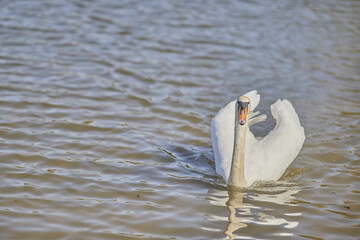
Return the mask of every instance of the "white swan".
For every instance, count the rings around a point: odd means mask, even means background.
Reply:
[[[211,137],[215,158],[216,168],[216,172],[223,177],[229,186],[242,187],[240,188],[248,187],[258,180],[278,180],[298,154],[301,149],[305,139],[304,129],[301,125],[297,114],[291,103],[287,100],[278,100],[270,106],[271,112],[276,121],[276,127],[266,136],[257,140],[248,127],[267,118],[265,114],[258,116],[259,112],[253,112],[260,100],[260,95],[255,91],[251,91],[231,102],[218,112],[212,120],[211,129]]]

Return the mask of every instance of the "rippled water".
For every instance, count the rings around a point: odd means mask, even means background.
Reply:
[[[65,1],[0,1],[0,142],[0,235],[2,239],[286,239],[357,239],[360,235],[360,152],[359,148],[360,82],[360,2],[351,0],[289,1],[280,0],[266,1],[106,1],[69,0]],[[260,110],[270,115],[269,106],[279,98],[287,98],[293,102],[307,135],[303,149],[281,181],[253,187],[245,192],[231,192],[214,170],[214,158],[210,138],[210,122],[215,113],[229,101],[252,89],[257,89],[262,95]],[[275,125],[271,118],[253,129],[256,134],[264,135]]]

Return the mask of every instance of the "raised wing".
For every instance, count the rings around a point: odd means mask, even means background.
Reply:
[[[254,91],[251,91],[245,94],[244,95],[250,98],[251,106],[250,112],[253,112],[258,105],[260,101],[260,94],[258,94],[256,90],[252,90]]]
[[[226,182],[227,182],[230,172],[233,151],[234,143],[234,133],[235,111],[235,101],[230,102],[227,106],[223,108],[216,114],[212,120],[211,129],[211,139],[214,152],[216,168],[216,172],[223,177]]]
[[[276,121],[276,126],[269,134],[260,140],[248,145],[250,149],[246,148],[245,167],[246,171],[245,176],[247,182],[253,182],[256,180],[278,180],[283,174],[287,168],[296,157],[301,149],[305,139],[304,129],[301,125],[297,114],[291,103],[287,100],[279,100],[271,105],[271,112]]]

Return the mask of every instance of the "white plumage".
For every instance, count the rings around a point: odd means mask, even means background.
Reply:
[[[244,176],[247,188],[257,180],[278,180],[298,154],[301,149],[305,139],[304,129],[301,125],[297,114],[291,103],[287,100],[278,100],[270,106],[271,112],[276,121],[276,126],[268,135],[257,140],[248,127],[267,118],[265,115],[255,116],[259,113],[254,111],[260,100],[260,96],[256,91],[252,91],[245,94],[250,100],[250,106],[247,123],[244,127],[246,128],[245,150],[244,157]],[[231,102],[217,113],[212,120],[211,129],[211,138],[214,151],[216,167],[216,172],[223,177],[226,182],[228,181],[232,164],[235,137],[234,136],[235,132],[236,100]]]

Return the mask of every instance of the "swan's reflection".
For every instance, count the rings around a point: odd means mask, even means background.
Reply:
[[[226,203],[227,208],[228,206],[229,214],[229,222],[227,227],[224,233],[231,239],[234,239],[234,232],[239,229],[248,226],[244,222],[242,218],[236,216],[236,213],[237,209],[242,209],[246,210],[248,209],[243,207],[243,200],[244,192],[240,191],[233,191],[231,190],[227,193],[229,194],[229,198],[227,202]]]
[[[245,228],[250,224],[279,226],[280,224],[286,229],[290,229],[296,227],[299,223],[296,221],[290,221],[285,218],[287,218],[301,215],[301,213],[292,212],[288,213],[282,211],[272,211],[278,209],[282,209],[283,205],[296,206],[290,202],[296,197],[292,196],[301,190],[292,187],[277,184],[276,186],[258,187],[244,191],[237,189],[229,189],[228,191],[216,190],[209,192],[211,196],[209,199],[211,204],[219,206],[226,206],[229,212],[229,216],[226,220],[228,223],[225,232],[229,239],[234,239],[249,238],[249,235],[243,236],[239,235],[240,231]],[[291,236],[291,233],[281,231],[281,232],[274,234],[280,236]],[[224,221],[225,217],[212,216],[212,220],[220,220]],[[274,213],[278,215],[282,213],[283,215],[279,217],[273,215]]]

